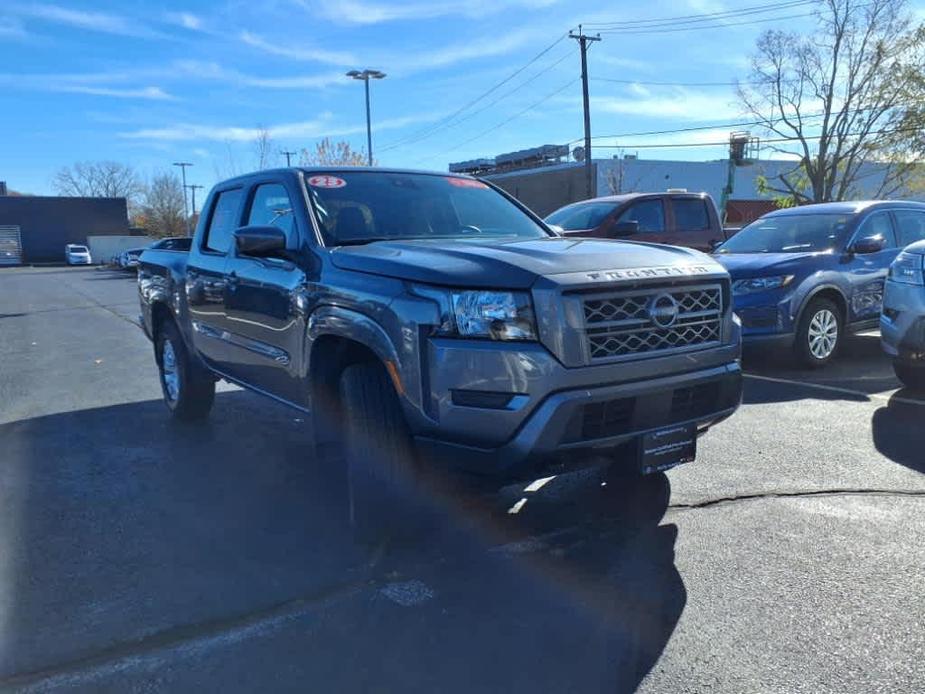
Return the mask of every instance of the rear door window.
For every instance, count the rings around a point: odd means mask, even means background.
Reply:
[[[214,204],[204,243],[206,249],[215,252],[225,254],[230,248],[234,230],[238,227],[241,197],[242,193],[240,188],[220,192]]]
[[[673,208],[677,230],[681,232],[688,231],[698,231],[705,230],[710,228],[709,216],[704,199],[686,198],[672,199]]]
[[[918,241],[925,239],[925,212],[921,212],[916,210],[907,210],[901,209],[894,212],[897,225],[898,239],[898,246],[904,247]]]
[[[638,222],[640,232],[665,232],[665,220],[663,203],[661,199],[652,199],[650,200],[644,200],[634,203],[621,214],[616,223],[630,221],[634,221]]]

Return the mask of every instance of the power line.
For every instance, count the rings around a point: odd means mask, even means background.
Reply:
[[[814,16],[814,12],[779,16],[736,22],[724,22],[707,25],[636,29],[624,29],[600,30],[599,33],[609,35],[647,35],[673,33],[693,30],[697,31],[749,25],[803,18]]]
[[[506,119],[470,138],[453,146],[437,154],[426,157],[426,159],[434,158],[448,154],[477,140],[504,126],[549,100],[577,82],[579,78],[573,78],[566,83],[536,102]]]
[[[525,64],[487,90],[435,124],[399,139],[381,148],[380,152],[391,150],[408,142],[426,138],[438,130],[446,126],[458,116],[485,98],[489,96],[522,73],[528,68],[539,60],[556,46],[567,38],[569,33],[565,33],[538,53]]]
[[[733,10],[728,10],[670,17],[604,22],[586,22],[586,26],[606,28],[668,26],[695,22],[712,21],[743,16],[770,12],[802,6],[817,4],[817,0],[790,0],[784,2],[750,6]]]

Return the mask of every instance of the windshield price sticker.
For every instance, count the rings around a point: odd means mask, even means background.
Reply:
[[[317,175],[308,179],[308,184],[313,187],[320,188],[341,188],[347,185],[344,179],[335,176],[327,175]]]
[[[482,189],[488,188],[488,186],[480,181],[476,180],[456,177],[448,177],[447,180],[450,184],[456,187]]]

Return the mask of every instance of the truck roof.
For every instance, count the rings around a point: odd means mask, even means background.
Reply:
[[[448,176],[466,178],[473,178],[472,176],[444,171],[422,170],[384,167],[348,166],[298,166],[296,167],[285,167],[256,171],[243,174],[221,181],[222,184],[238,181],[244,181],[258,175],[278,173],[295,173],[300,172],[308,175],[328,173],[348,173],[365,172],[399,174],[418,174],[440,176]]]

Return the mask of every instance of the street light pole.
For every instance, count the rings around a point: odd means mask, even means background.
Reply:
[[[382,79],[386,77],[385,73],[375,70],[366,69],[362,71],[352,70],[345,74],[351,78],[364,81],[365,85],[366,118],[367,124],[367,142],[368,164],[371,168],[373,165],[372,143],[371,132],[371,117],[370,102],[369,79]]]
[[[187,187],[191,190],[191,196],[192,210],[191,217],[194,217],[196,214],[196,189],[202,189],[203,185],[191,184]]]
[[[187,191],[186,176],[186,168],[192,166],[192,163],[184,162],[174,162],[173,165],[181,168],[184,200],[184,213],[187,235],[188,237],[192,235],[190,225],[190,217],[188,207],[186,189]]]

